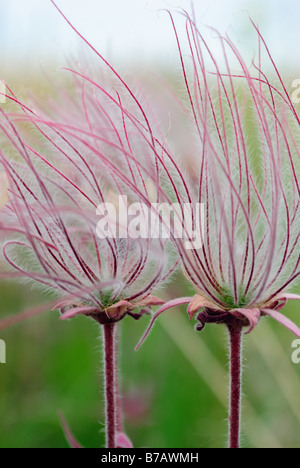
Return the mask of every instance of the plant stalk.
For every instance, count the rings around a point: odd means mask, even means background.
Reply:
[[[105,391],[106,413],[106,448],[115,448],[116,434],[116,397],[116,381],[115,358],[115,323],[107,323],[103,325],[104,331],[104,353],[105,375]]]
[[[228,325],[230,340],[230,400],[229,423],[229,448],[236,449],[240,447],[240,430],[241,408],[241,361],[242,347],[241,349],[242,333],[242,326],[234,324],[235,325]]]

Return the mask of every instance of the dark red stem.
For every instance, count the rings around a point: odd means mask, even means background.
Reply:
[[[119,370],[120,352],[120,323],[116,323],[117,330],[116,328],[115,347],[115,383],[116,411],[116,429],[118,433],[122,433],[124,429],[123,426],[123,405],[121,393],[121,378]]]
[[[233,449],[239,448],[240,444],[240,424],[241,402],[241,345],[242,327],[238,323],[233,325],[228,325],[228,327],[230,338],[230,403],[229,426],[229,446]]]
[[[106,407],[106,448],[115,448],[116,430],[116,391],[115,387],[116,383],[115,358],[115,323],[107,323],[103,325],[104,331],[104,351],[105,373],[105,385]]]

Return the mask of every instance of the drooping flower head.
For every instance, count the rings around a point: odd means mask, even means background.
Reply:
[[[181,164],[181,172],[185,182],[182,186],[177,186],[181,198],[203,203],[204,213],[202,220],[202,247],[187,250],[183,243],[178,243],[184,274],[197,290],[196,297],[173,301],[163,306],[154,319],[163,311],[184,302],[189,303],[188,312],[191,319],[200,309],[198,330],[202,329],[205,323],[228,323],[239,321],[252,330],[261,315],[270,315],[300,336],[300,330],[279,312],[289,299],[300,299],[300,297],[287,293],[300,275],[300,188],[299,184],[300,164],[300,122],[287,91],[258,28],[253,24],[259,40],[258,58],[248,67],[240,52],[230,38],[212,30],[219,53],[216,58],[214,51],[197,27],[194,18],[184,13],[190,56],[186,58],[172,15],[171,20],[173,24],[179,52],[187,100],[185,107],[185,117],[190,119],[192,134],[187,141],[190,162],[187,167]],[[262,50],[275,71],[275,78],[272,82],[262,70]]]
[[[12,93],[10,99],[16,101],[22,111],[15,115],[7,115],[2,111],[1,127],[10,146],[9,150],[1,151],[2,175],[6,183],[1,196],[13,238],[6,241],[3,247],[3,254],[7,263],[20,275],[59,293],[59,300],[55,306],[63,311],[63,318],[70,318],[78,314],[90,315],[102,323],[121,320],[127,313],[135,318],[164,302],[151,295],[152,291],[161,285],[176,266],[176,258],[169,256],[168,239],[133,238],[130,225],[120,222],[118,201],[125,198],[128,205],[139,202],[151,207],[151,199],[157,200],[155,185],[142,174],[136,161],[140,152],[145,160],[154,158],[151,143],[139,136],[139,127],[143,127],[139,120],[123,107],[120,91],[113,90],[113,85],[103,88],[81,72],[72,72],[76,78],[72,92],[66,90],[61,94],[59,106],[49,102],[50,113],[55,114],[55,119],[41,111],[38,114],[19,102]],[[98,223],[106,214],[107,203],[114,209],[115,218],[110,223]],[[35,129],[30,135],[21,128],[18,119]],[[108,232],[114,224],[115,232]]]
[[[159,164],[164,167],[164,141],[158,139],[159,132],[153,130],[150,113],[146,113],[140,100],[125,81],[101,55],[81,36],[83,40],[107,69],[106,75],[100,67],[94,75],[87,63],[68,67],[67,73],[74,79],[73,85],[68,82],[57,92],[55,102],[46,99],[41,103],[38,99],[32,107],[21,103],[9,88],[7,99],[18,106],[17,114],[8,114],[1,109],[0,127],[7,143],[0,149],[1,181],[5,180],[0,195],[0,232],[8,237],[3,246],[3,257],[12,270],[8,275],[21,277],[44,287],[58,296],[51,306],[62,311],[62,319],[72,318],[80,314],[90,316],[102,325],[105,385],[106,429],[107,448],[129,448],[133,446],[123,431],[122,406],[118,381],[117,356],[118,341],[115,324],[128,315],[137,319],[164,301],[152,295],[152,291],[162,285],[179,263],[171,251],[168,238],[136,235],[145,229],[143,223],[151,210],[151,202],[158,203],[165,194],[158,183],[160,176]],[[0,328],[37,314],[50,307],[47,305],[1,320]],[[71,446],[81,448],[62,417],[62,424]],[[126,218],[127,203],[131,211]]]

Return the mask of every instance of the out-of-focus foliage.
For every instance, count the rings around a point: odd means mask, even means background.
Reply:
[[[226,409],[228,386],[226,374],[227,360],[227,340],[223,326],[208,326],[200,335],[194,331],[183,311],[169,311],[157,324],[149,339],[136,354],[133,349],[145,328],[147,317],[136,323],[127,318],[122,325],[122,369],[127,431],[137,447],[222,447],[226,445]],[[83,317],[64,323],[59,322],[57,313],[47,314],[2,332],[0,336],[7,343],[7,364],[0,364],[0,447],[67,447],[57,416],[58,410],[63,411],[77,437],[87,447],[100,447],[104,445],[103,421],[103,398],[100,390],[102,362],[100,333],[96,324]],[[291,360],[293,335],[270,320],[264,318],[257,330],[245,339],[244,364],[243,447],[299,447],[300,407],[299,401],[300,383],[300,365],[293,364]],[[2,282],[0,289],[1,303],[1,316],[23,309],[32,299],[32,292],[24,293],[21,287]],[[286,313],[296,321],[299,315],[296,304],[286,308]],[[35,301],[39,302],[38,294],[34,293]]]

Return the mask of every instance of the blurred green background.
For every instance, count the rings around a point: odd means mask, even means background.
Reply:
[[[144,317],[139,323],[128,317],[122,322],[122,341],[121,345],[124,403],[126,414],[126,429],[136,447],[164,448],[225,447],[227,442],[226,408],[228,395],[227,360],[227,338],[224,326],[208,325],[202,333],[195,332],[183,308],[165,313],[157,323],[153,332],[138,353],[133,350],[149,320]],[[103,407],[101,332],[93,321],[83,317],[66,322],[59,322],[57,312],[51,312],[0,332],[0,338],[7,342],[7,364],[0,364],[0,448],[68,447],[57,416],[58,410],[63,412],[76,436],[85,447],[102,447],[104,443],[103,425],[104,421]],[[274,447],[295,448],[300,446],[300,365],[293,364],[291,358],[294,335],[270,319],[263,319],[259,327],[244,339],[243,434],[243,447]],[[39,294],[8,282],[2,282],[0,286],[1,316],[5,316],[41,300]],[[292,304],[285,309],[286,314],[299,324],[299,305]],[[183,280],[178,285],[176,292],[186,293]]]

